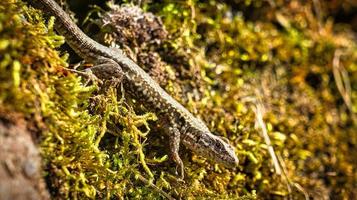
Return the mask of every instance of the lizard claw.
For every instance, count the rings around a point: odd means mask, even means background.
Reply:
[[[175,171],[175,175],[179,177],[179,179],[183,181],[184,179],[184,167],[182,162],[181,159],[180,160],[181,162],[178,162],[176,165]]]
[[[86,84],[88,84],[89,81],[93,81],[91,82],[96,83],[103,84],[103,81],[97,77],[97,76],[93,74],[92,70],[89,68],[90,69],[85,69],[85,72],[83,73],[86,73],[88,80]]]

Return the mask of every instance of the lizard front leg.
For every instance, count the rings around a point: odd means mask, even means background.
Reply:
[[[179,175],[182,180],[184,179],[184,166],[182,161],[179,155],[180,139],[181,135],[178,129],[175,125],[172,125],[168,127],[169,144],[171,157],[172,159],[176,164],[177,165],[176,172],[177,174],[177,167],[178,169]]]

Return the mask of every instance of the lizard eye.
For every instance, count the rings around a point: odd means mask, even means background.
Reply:
[[[221,150],[223,149],[221,142],[217,141],[215,144],[215,148],[220,151]]]

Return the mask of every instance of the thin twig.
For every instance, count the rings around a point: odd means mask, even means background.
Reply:
[[[292,190],[291,188],[292,182],[289,177],[288,178],[286,166],[284,161],[280,154],[279,155],[278,153],[277,158],[282,169],[283,178],[285,179],[287,186],[287,187],[289,194],[289,199],[292,199],[291,194],[292,194]]]
[[[167,193],[165,192],[150,181],[141,175],[137,173],[135,174],[137,178],[145,184],[146,184],[151,187],[156,191],[162,195],[164,197],[170,200],[174,200],[176,199],[172,197]]]

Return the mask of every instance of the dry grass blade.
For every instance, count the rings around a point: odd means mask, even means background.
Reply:
[[[342,54],[343,53],[339,50],[336,50],[334,55],[333,62],[333,73],[336,84],[337,87],[346,105],[351,112],[352,112],[351,92],[350,80],[349,79],[348,74],[346,70],[340,63],[340,58]]]
[[[273,165],[274,163],[275,172],[279,175],[281,175],[282,171],[278,160],[275,153],[274,148],[272,147],[269,135],[268,135],[266,126],[263,120],[263,106],[261,103],[257,103],[255,109],[256,118],[256,122],[258,126],[261,130],[261,133],[268,148],[269,153],[272,159]]]
[[[347,70],[344,67],[340,62],[340,58],[343,52],[339,49],[338,48],[335,52],[332,64],[333,73],[336,85],[347,107],[351,114],[351,116],[352,120],[355,124],[357,120],[354,114],[352,107],[352,102],[351,97],[352,93],[351,90],[351,85],[348,74]]]

